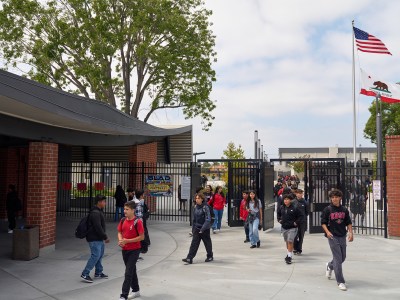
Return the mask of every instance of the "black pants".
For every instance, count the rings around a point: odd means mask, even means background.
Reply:
[[[302,252],[302,247],[305,233],[307,225],[307,223],[305,222],[303,222],[299,224],[298,229],[297,235],[294,241],[294,250],[300,252]]]
[[[136,250],[123,250],[122,253],[123,260],[126,267],[125,272],[125,278],[122,287],[122,292],[121,296],[127,298],[131,287],[133,292],[135,292],[139,291],[139,284],[137,274],[136,263],[139,257],[140,251],[142,250],[138,249]]]
[[[200,235],[199,230],[200,229],[193,229],[193,235],[191,244],[187,258],[192,259],[196,256],[201,240],[202,240],[205,246],[207,253],[207,258],[213,257],[212,247],[212,243],[210,235],[210,229],[206,230],[202,233]]]
[[[249,224],[245,222],[244,223],[244,227],[246,238],[246,240],[250,241],[249,240]]]
[[[8,226],[10,230],[11,230],[15,229],[16,225],[16,220],[15,211],[11,210],[9,210],[7,211],[8,223],[9,223]]]

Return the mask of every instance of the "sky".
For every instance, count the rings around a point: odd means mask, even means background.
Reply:
[[[216,48],[218,60],[214,67],[218,76],[211,95],[217,106],[213,113],[215,118],[212,128],[206,132],[201,130],[201,119],[185,120],[180,110],[156,112],[149,122],[153,124],[193,124],[194,152],[207,152],[201,158],[220,158],[229,142],[240,144],[245,151],[246,158],[254,157],[254,130],[258,130],[261,143],[269,158],[277,158],[278,148],[293,147],[327,147],[332,146],[353,147],[352,46],[352,19],[356,27],[381,39],[393,55],[369,54],[355,51],[356,86],[357,146],[372,147],[371,142],[363,137],[363,130],[369,117],[368,108],[373,98],[359,95],[360,84],[359,70],[360,66],[375,79],[399,82],[400,43],[399,26],[400,1],[339,0],[331,1],[309,0],[282,0],[278,1],[262,0],[205,0],[205,6],[213,11],[211,29],[216,36]]]
[[[332,146],[353,147],[352,42],[352,19],[358,28],[376,36],[384,42],[393,55],[369,54],[355,51],[356,88],[357,146],[368,147],[373,146],[370,141],[363,137],[363,130],[369,117],[368,108],[374,98],[359,95],[360,85],[359,71],[360,67],[374,78],[384,81],[399,82],[400,34],[400,1],[388,0],[338,0],[332,1],[310,0],[205,0],[205,7],[213,11],[211,29],[216,36],[216,48],[218,61],[213,65],[217,75],[210,98],[216,102],[217,107],[213,112],[215,119],[210,131],[203,131],[200,118],[185,120],[181,109],[155,111],[149,120],[152,125],[193,125],[193,152],[207,152],[198,158],[219,159],[230,141],[244,148],[246,158],[254,157],[254,131],[258,130],[261,143],[269,158],[278,158],[278,149],[289,147],[327,147]],[[142,109],[139,118],[143,119],[147,109]]]

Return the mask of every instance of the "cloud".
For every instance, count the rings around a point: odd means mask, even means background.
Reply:
[[[368,108],[372,99],[358,95],[358,73],[359,65],[374,76],[390,81],[399,82],[400,76],[396,63],[400,53],[400,39],[398,35],[398,14],[400,2],[363,0],[350,1],[288,0],[283,1],[259,0],[205,0],[206,7],[213,10],[212,21],[219,61],[215,64],[218,82],[214,85],[211,97],[217,100],[214,125],[209,132],[201,132],[199,119],[181,121],[186,124],[194,123],[194,151],[207,151],[206,157],[219,158],[230,141],[243,146],[247,157],[253,156],[253,133],[257,128],[267,153],[277,155],[279,147],[342,146],[352,147],[352,105],[352,38],[351,21],[355,19],[355,26],[378,37],[387,45],[393,56],[356,53],[356,73],[357,125],[358,145],[371,146],[370,142],[362,138],[364,125],[369,116]],[[179,123],[183,115],[176,111],[168,114],[168,120],[162,112],[157,113],[158,122]]]

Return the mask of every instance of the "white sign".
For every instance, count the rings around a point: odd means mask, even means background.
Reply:
[[[380,200],[381,198],[381,181],[379,180],[373,180],[372,188],[373,190],[373,196],[374,200]]]
[[[190,197],[191,191],[191,177],[189,176],[184,176],[182,177],[181,190],[181,199],[187,199],[185,200],[192,198]]]

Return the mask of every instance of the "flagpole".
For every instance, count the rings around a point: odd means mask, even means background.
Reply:
[[[355,86],[355,59],[354,42],[355,38],[354,33],[354,19],[352,22],[352,82],[353,102],[353,154],[354,168],[356,168],[356,143],[357,139],[356,126],[356,107]]]

